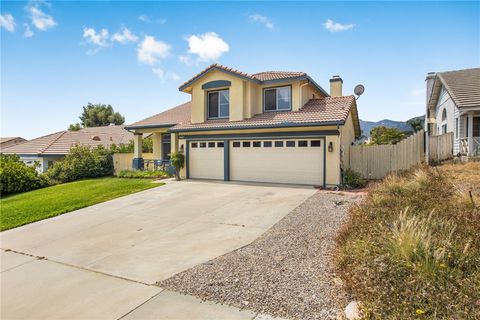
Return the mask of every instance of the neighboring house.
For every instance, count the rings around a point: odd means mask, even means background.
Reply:
[[[0,140],[0,150],[19,144],[20,144],[27,141],[27,140],[21,137],[1,137]]]
[[[1,152],[5,154],[17,154],[23,162],[32,166],[35,162],[39,163],[38,172],[44,172],[55,162],[63,159],[73,145],[78,144],[94,147],[101,145],[108,147],[113,144],[126,144],[133,139],[133,134],[125,130],[123,125],[116,126],[112,125],[110,126],[85,128],[78,131],[61,131],[34,139],[18,145],[3,149]]]
[[[286,72],[274,71],[249,74],[220,65],[213,64],[180,86],[180,91],[191,95],[191,101],[125,127],[135,134],[135,149],[133,168],[143,168],[141,140],[143,134],[152,133],[154,158],[166,159],[168,152],[180,151],[186,155],[185,167],[181,173],[182,178],[190,178],[299,184],[325,186],[335,186],[341,183],[341,172],[349,166],[349,145],[361,134],[355,96],[342,96],[342,79],[336,76],[330,80],[330,95],[304,72]]]
[[[469,69],[453,71],[433,73],[429,73],[426,78],[427,91],[426,123],[425,127],[428,135],[440,135],[446,133],[452,132],[454,136],[453,149],[454,155],[469,156],[476,156],[480,155],[480,68]]]

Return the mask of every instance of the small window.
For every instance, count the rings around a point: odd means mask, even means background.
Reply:
[[[298,146],[301,147],[307,147],[308,145],[308,141],[304,140],[302,140],[298,142]]]
[[[214,148],[215,146],[215,142],[208,142],[208,147],[210,148]]]
[[[442,134],[446,134],[447,132],[447,125],[445,124],[446,125],[442,125]]]
[[[321,145],[321,144],[320,140],[313,140],[310,142],[310,146],[313,147],[320,147]]]
[[[272,141],[264,141],[263,143],[263,147],[272,147]]]
[[[458,135],[459,131],[459,123],[458,118],[455,118],[455,138],[458,138],[459,134]]]
[[[261,142],[259,141],[254,141],[253,143],[253,147],[256,148],[261,147]]]
[[[275,147],[283,147],[283,141],[275,141]]]
[[[250,147],[251,146],[251,142],[249,141],[243,141],[242,146],[245,147]]]
[[[195,142],[191,144],[192,148],[198,148],[198,143]]]
[[[206,148],[206,142],[200,142],[200,148]]]
[[[225,118],[229,118],[229,90],[223,90],[221,91],[216,91],[208,92],[208,119]]]
[[[286,147],[295,147],[295,141],[286,141]]]
[[[224,142],[217,142],[217,147],[219,148],[223,148],[224,146]]]
[[[442,121],[445,121],[447,118],[447,113],[446,109],[443,109],[442,116]]]
[[[264,111],[280,111],[291,110],[291,89],[290,85],[285,87],[272,88],[264,89]]]
[[[240,142],[236,141],[237,142],[233,142],[233,147],[237,148],[240,147]]]

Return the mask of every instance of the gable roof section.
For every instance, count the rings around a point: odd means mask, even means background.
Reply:
[[[429,107],[433,107],[436,106],[442,85],[444,86],[452,99],[459,108],[463,108],[480,107],[480,68],[471,68],[473,69],[468,69],[444,72],[440,72],[436,74],[434,85],[429,101]]]
[[[200,72],[189,80],[182,84],[179,88],[181,92],[208,73],[212,71],[216,70],[227,73],[258,84],[266,84],[274,82],[285,81],[292,80],[290,81],[301,80],[307,80],[320,91],[326,96],[330,95],[309,76],[304,72],[273,71],[269,71],[252,74],[245,73],[235,69],[218,64],[213,64],[208,67]]]
[[[355,100],[354,96],[343,96],[341,97],[329,97],[309,100],[299,111],[289,111],[267,112],[255,115],[251,118],[239,121],[229,121],[228,119],[212,120],[208,120],[203,123],[193,124],[189,122],[183,124],[179,124],[169,129],[173,132],[213,130],[238,129],[266,128],[285,127],[297,127],[313,125],[343,125],[351,111],[354,116],[354,123],[356,136],[360,135],[360,130]]]
[[[3,149],[2,153],[10,154],[31,155],[63,155],[67,153],[73,145],[78,144],[94,147],[100,145],[107,147],[113,144],[125,144],[133,139],[133,134],[125,130],[123,125],[119,126],[115,126],[95,127],[85,128],[78,131],[61,131],[34,139],[18,145]]]
[[[191,102],[188,102],[170,109],[137,122],[131,124],[125,127],[127,130],[130,129],[152,128],[155,127],[171,127],[178,124],[190,122],[191,112]]]
[[[19,139],[23,141],[27,141],[27,140],[21,137],[0,137],[0,144],[1,144],[17,139]]]

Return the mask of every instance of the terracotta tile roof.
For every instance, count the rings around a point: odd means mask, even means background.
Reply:
[[[188,102],[170,109],[137,122],[131,124],[126,127],[129,128],[154,127],[167,126],[171,126],[182,123],[186,123],[190,121],[191,113],[191,102]]]
[[[203,123],[194,124],[187,122],[184,124],[179,124],[169,129],[173,131],[203,130],[208,129],[229,129],[257,127],[266,127],[314,125],[318,125],[341,122],[345,121],[351,109],[356,106],[354,96],[344,96],[340,97],[329,97],[309,100],[299,111],[290,111],[268,112],[255,115],[251,118],[239,121],[229,121],[228,119],[214,120],[208,120]]]
[[[25,141],[27,140],[21,137],[0,137],[0,144],[1,144],[11,141],[11,140],[20,139],[24,141]]]
[[[267,72],[262,72],[253,74],[252,76],[260,81],[266,81],[284,79],[300,77],[308,75],[304,72],[296,72],[276,71],[265,71]]]
[[[180,85],[179,89],[181,90],[185,89],[189,85],[210,71],[214,69],[221,70],[228,72],[254,82],[261,84],[265,82],[278,80],[285,79],[293,79],[297,78],[302,77],[311,81],[314,86],[315,86],[327,96],[328,96],[328,93],[311,79],[305,72],[276,71],[269,71],[250,74],[225,66],[215,63],[206,68],[187,81]]]
[[[133,139],[133,134],[125,130],[123,125],[119,126],[110,126],[85,128],[78,131],[61,131],[34,139],[18,145],[3,149],[2,152],[8,154],[32,154],[39,155],[66,154],[73,145],[77,144],[87,145],[93,147],[100,145],[106,146],[107,147],[113,144],[125,144]]]
[[[461,108],[470,107],[480,107],[480,68],[473,68],[469,69],[437,73],[437,75],[446,88],[456,105]]]

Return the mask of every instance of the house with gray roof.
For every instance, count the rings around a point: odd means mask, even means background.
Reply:
[[[426,113],[426,122],[425,126],[427,135],[432,136],[453,132],[453,154],[457,156],[480,156],[480,68],[473,68],[460,70],[443,72],[432,72],[427,75],[426,80],[427,92]],[[426,139],[428,149],[428,143],[429,139]]]
[[[33,165],[37,162],[40,166],[36,169],[40,172],[44,172],[57,161],[62,160],[69,151],[71,147],[77,144],[93,147],[101,145],[105,147],[109,147],[113,144],[117,145],[122,144],[128,144],[133,138],[133,134],[124,129],[124,125],[111,125],[111,126],[83,128],[78,131],[62,131],[39,137],[23,143],[6,148],[2,148],[1,153],[6,154],[17,154],[23,162],[29,165]]]

